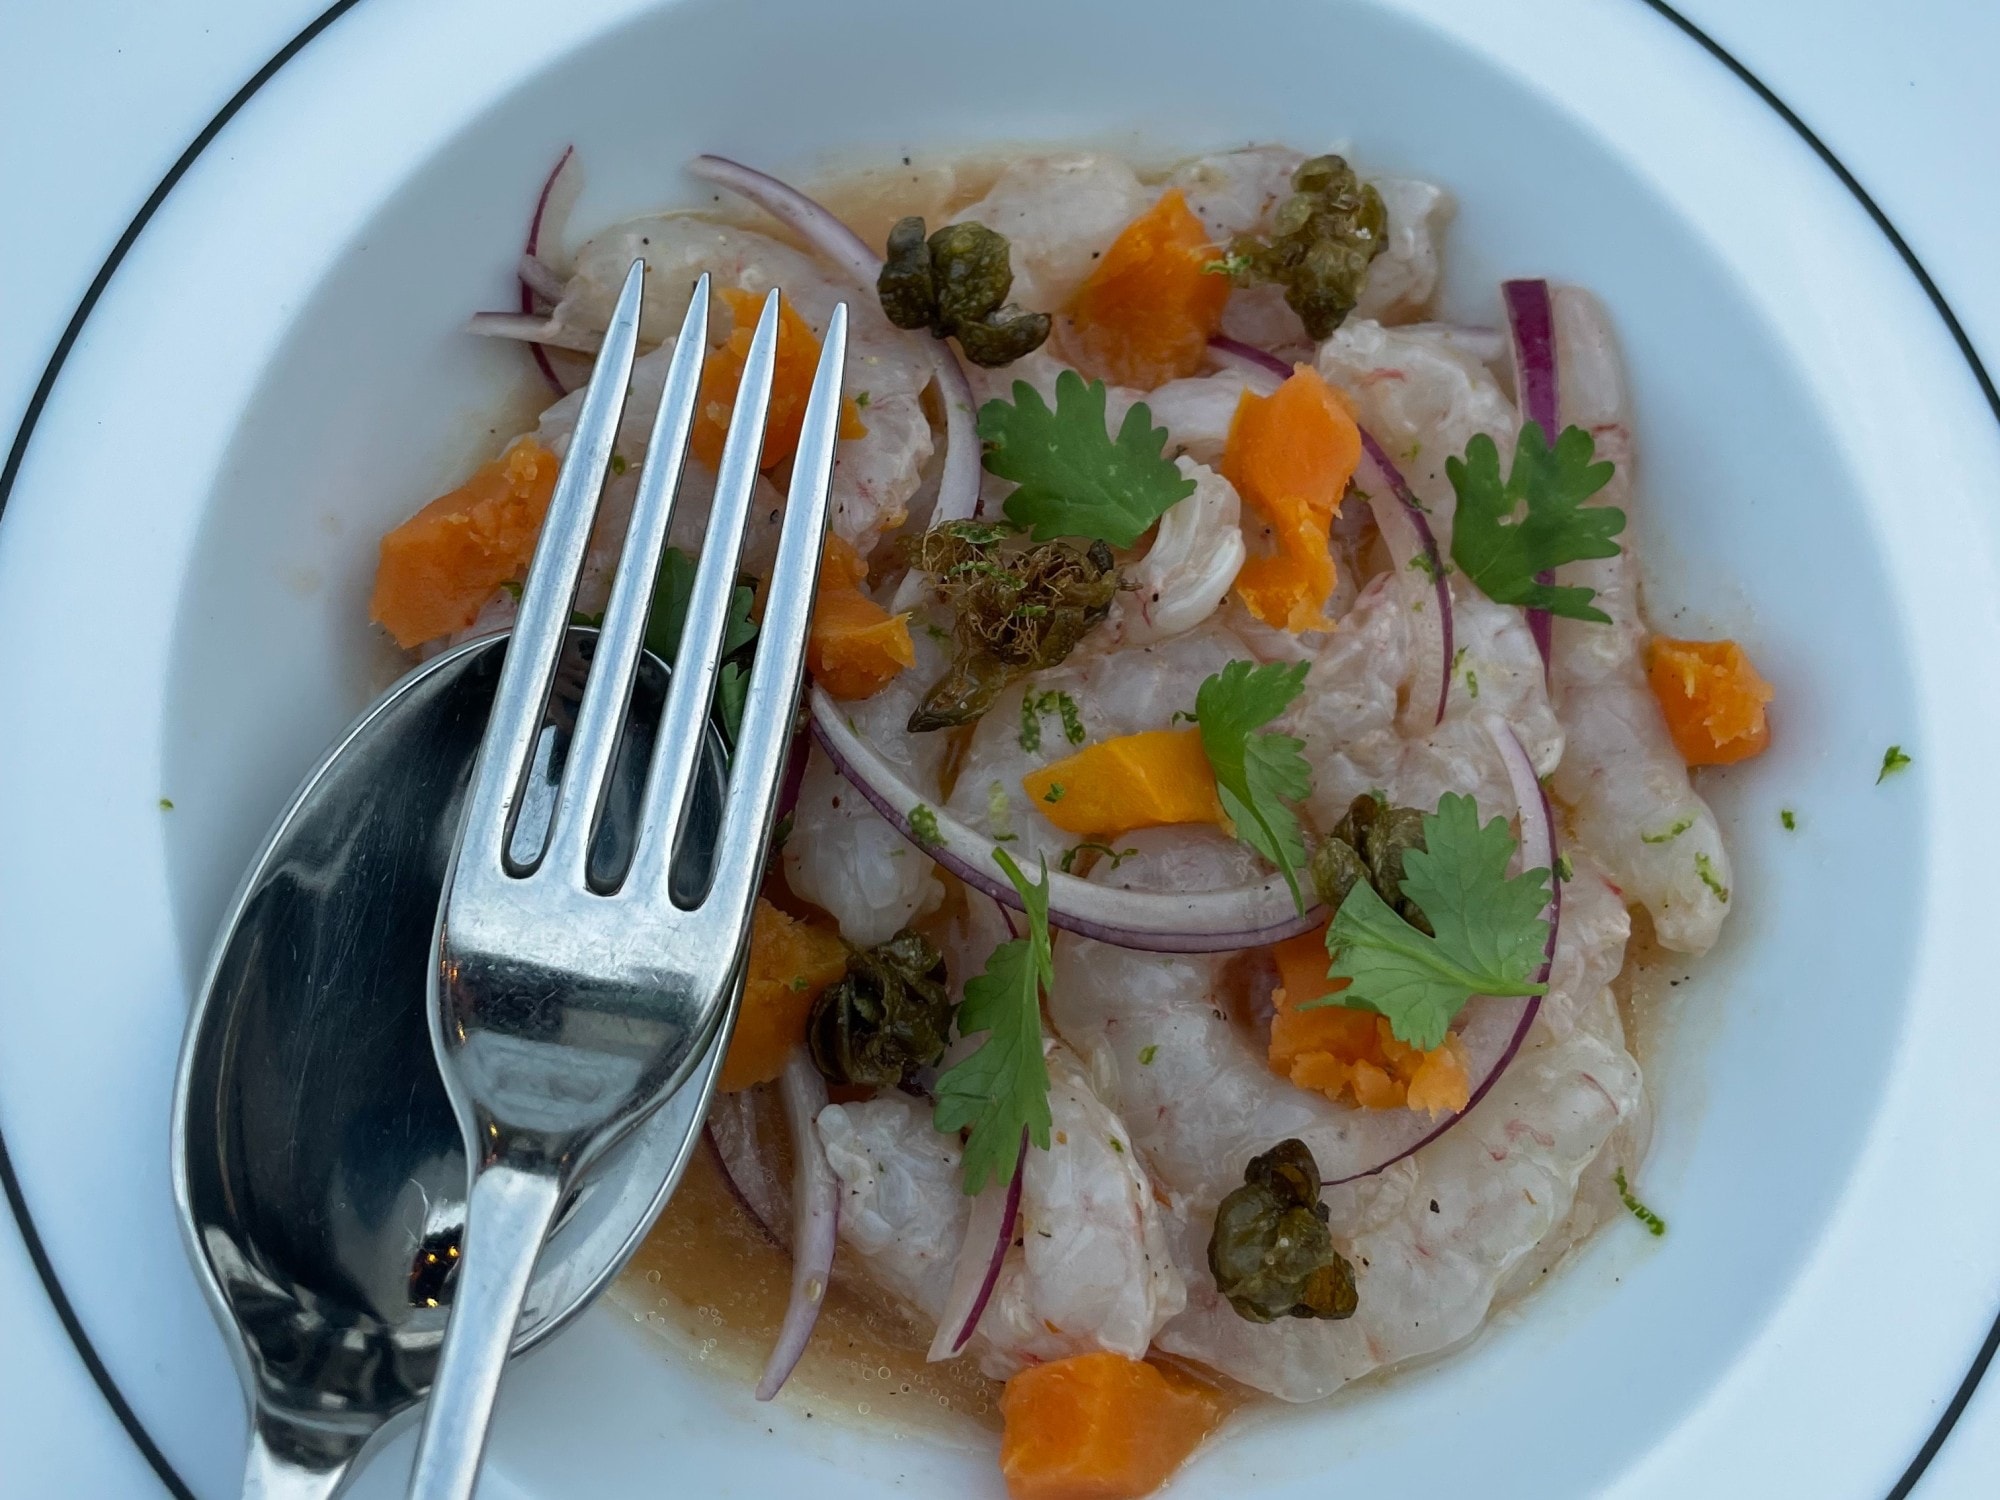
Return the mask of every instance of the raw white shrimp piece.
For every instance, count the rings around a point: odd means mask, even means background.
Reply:
[[[957,1138],[936,1132],[922,1103],[901,1092],[884,1092],[865,1102],[827,1105],[815,1121],[830,1164],[840,1184],[839,1237],[849,1252],[860,1256],[874,1281],[935,1321],[945,1304],[970,1209],[960,1185],[960,1147]]]
[[[1292,193],[1291,175],[1305,158],[1298,150],[1278,145],[1264,145],[1195,158],[1181,165],[1168,177],[1166,187],[1182,189],[1187,205],[1201,221],[1216,245],[1226,247],[1232,237],[1265,229],[1276,205]]]
[[[1313,345],[1300,318],[1285,299],[1284,288],[1271,282],[1233,289],[1224,310],[1220,326],[1221,334],[1291,361],[1311,362],[1314,356]]]
[[[923,466],[934,450],[933,433],[916,394],[898,394],[872,399],[862,414],[866,435],[837,444],[830,503],[830,526],[865,559],[874,549],[883,535],[908,519],[908,503],[921,483]]]
[[[1124,571],[1130,587],[1116,595],[1109,618],[1092,634],[1106,645],[1148,644],[1182,633],[1205,621],[1226,601],[1245,556],[1239,496],[1226,479],[1185,455],[1176,461],[1181,474],[1196,481],[1196,491],[1165,511],[1146,555]]]
[[[1491,371],[1459,348],[1454,340],[1433,331],[1386,327],[1368,318],[1352,317],[1319,347],[1319,373],[1354,397],[1362,423],[1385,450],[1426,508],[1440,547],[1448,553],[1457,498],[1446,474],[1445,460],[1462,455],[1472,436],[1484,432],[1497,443],[1503,468],[1509,463],[1520,424],[1518,414]]]
[[[1014,281],[1008,299],[1027,309],[1055,314],[1065,307],[1088,276],[1094,262],[1125,226],[1147,208],[1153,196],[1124,162],[1097,153],[1066,153],[1017,161],[1004,170],[985,197],[960,211],[952,222],[977,221],[1009,238]]]
[[[1139,1359],[1162,1324],[1184,1306],[1185,1293],[1146,1174],[1125,1140],[1125,1125],[1096,1098],[1067,1049],[1050,1040],[1044,1053],[1050,1069],[1052,1130],[1049,1150],[1030,1149],[1024,1167],[1018,1244],[1010,1248],[972,1347],[985,1371],[1002,1378],[1029,1364],[1102,1349]],[[929,1108],[903,1094],[884,1094],[866,1103],[828,1106],[818,1118],[821,1135],[842,1190],[841,1237],[878,1284],[909,1302],[934,1326],[944,1307],[970,1214],[960,1184],[959,1141],[933,1130]]]
[[[1212,624],[1152,644],[1073,658],[1028,679],[1024,687],[1005,691],[977,724],[963,754],[948,807],[957,818],[991,836],[1015,835],[1007,847],[1032,872],[1036,856],[1046,857],[1053,867],[1076,838],[1044,819],[1021,785],[1021,777],[1086,745],[1125,734],[1170,727],[1176,712],[1192,712],[1201,681],[1249,653],[1233,635]],[[1021,746],[1022,692],[1067,694],[1076,709],[1085,737],[1074,745],[1067,739],[1059,715],[1052,711],[1040,720],[1040,744],[1031,751]]]
[[[1595,602],[1613,617],[1610,625],[1559,619],[1554,624],[1551,674],[1568,732],[1568,746],[1551,786],[1571,806],[1580,838],[1598,853],[1628,897],[1647,907],[1662,945],[1697,954],[1713,946],[1727,913],[1732,868],[1715,817],[1692,784],[1643,673],[1647,629],[1639,611],[1636,528],[1628,524],[1618,557],[1571,564],[1560,570],[1559,581],[1597,589]],[[1554,292],[1554,317],[1564,420],[1592,432],[1599,456],[1615,463],[1614,476],[1593,503],[1613,504],[1633,515],[1633,446],[1629,402],[1614,337],[1602,308],[1588,292],[1565,287]]]
[[[806,321],[822,332],[836,302],[849,307],[849,393],[868,390],[872,399],[915,394],[930,382],[933,365],[921,337],[892,327],[868,288],[859,288],[808,255],[762,234],[680,214],[633,219],[605,230],[583,245],[552,320],[589,337],[602,333],[633,260],[643,257],[648,265],[641,320],[641,338],[648,343],[668,338],[679,329],[697,277],[706,270],[718,288],[733,287],[760,296],[777,286]],[[728,328],[727,310],[717,307],[717,325]]]
[[[934,863],[880,816],[816,745],[810,754],[782,857],[787,882],[793,893],[831,913],[847,941],[864,948],[884,941],[937,904],[943,894]],[[854,727],[909,783],[926,792],[933,790],[950,741],[940,734],[912,735],[906,729],[908,717],[925,690],[943,670],[944,658],[939,643],[920,627],[912,631],[917,660],[870,698],[841,705]]]
[[[1194,1359],[1289,1402],[1313,1401],[1372,1371],[1449,1348],[1478,1331],[1503,1280],[1568,1216],[1580,1175],[1639,1104],[1640,1072],[1619,1041],[1577,1028],[1561,1041],[1545,1038],[1524,1050],[1475,1109],[1439,1140],[1383,1173],[1326,1193],[1335,1243],[1354,1265],[1359,1306],[1345,1322],[1284,1319],[1263,1326],[1240,1318],[1215,1290],[1204,1261],[1214,1204],[1191,1205],[1175,1237],[1188,1289],[1188,1309],[1160,1332],[1158,1347]]]
[[[1243,373],[1229,370],[1179,379],[1143,392],[1113,385],[1107,389],[1107,427],[1115,437],[1132,405],[1142,401],[1148,406],[1154,426],[1168,430],[1167,454],[1188,456],[1210,467],[1220,462],[1240,399],[1250,385]]]
[[[1412,179],[1374,178],[1369,180],[1381,196],[1388,218],[1388,237],[1384,250],[1372,262],[1353,316],[1383,322],[1402,322],[1419,315],[1434,293],[1440,272],[1442,236],[1456,208],[1448,192],[1436,185]]]

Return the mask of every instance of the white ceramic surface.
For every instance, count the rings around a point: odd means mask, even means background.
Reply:
[[[1203,5],[1014,7],[1011,33],[983,52],[939,34],[976,19],[909,5],[576,5],[562,16],[472,3],[356,10],[266,89],[178,191],[106,297],[46,414],[0,535],[0,631],[42,649],[0,666],[8,703],[62,707],[32,743],[12,743],[0,808],[16,848],[0,875],[0,975],[35,996],[0,1053],[8,1135],[39,1222],[108,1364],[168,1453],[204,1494],[230,1489],[241,1421],[228,1366],[173,1241],[162,1157],[167,1086],[186,985],[240,862],[299,770],[355,707],[376,663],[359,619],[374,536],[471,454],[515,368],[502,351],[453,336],[459,316],[502,295],[523,201],[560,143],[576,139],[594,176],[582,223],[686,195],[672,163],[711,148],[797,172],[834,152],[1087,137],[1164,153],[1257,138],[1352,139],[1365,166],[1435,174],[1461,195],[1452,298],[1489,318],[1496,275],[1538,270],[1596,286],[1618,318],[1637,385],[1656,615],[1743,634],[1785,695],[1782,745],[1719,794],[1743,865],[1731,938],[1677,999],[1686,1017],[1655,1076],[1664,1118],[1645,1184],[1676,1225],[1664,1246],[1613,1234],[1492,1338],[1438,1369],[1217,1446],[1185,1478],[1185,1492],[1301,1493],[1410,1476],[1494,1494],[1882,1493],[1907,1461],[1986,1332],[2000,1210],[1966,1183],[1999,1115],[1981,1073],[2000,1031],[1985,1004],[1978,885],[1996,818],[1979,804],[1994,698],[1995,429],[1927,303],[1850,199],[1758,102],[1638,7],[1552,3],[1532,35],[1475,3],[1263,4],[1221,33]],[[684,1371],[607,1311],[517,1374],[489,1491],[530,1495],[650,1493],[671,1473],[710,1493],[871,1493],[889,1476],[998,1488],[985,1461],[766,1408]],[[1873,770],[1892,738],[1917,754],[1916,770],[1878,791]],[[961,70],[911,67],[914,15]],[[1778,805],[1800,809],[1801,835],[1778,834]]]

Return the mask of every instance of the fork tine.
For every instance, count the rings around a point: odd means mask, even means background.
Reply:
[[[607,329],[533,555],[467,800],[458,862],[498,873],[504,869],[529,759],[540,731],[616,435],[636,348],[645,264],[637,259],[630,270]]]
[[[778,551],[771,578],[719,832],[717,861],[708,902],[717,913],[742,912],[746,925],[754,888],[763,868],[777,796],[803,681],[805,652],[824,546],[847,340],[847,308],[840,303],[831,315],[801,431]]]
[[[683,829],[695,775],[705,751],[707,729],[729,606],[732,600],[760,457],[775,368],[779,295],[775,289],[766,298],[746,358],[722,454],[707,535],[693,585],[652,760],[627,888],[666,901],[673,856]]]
[[[624,546],[577,717],[543,866],[579,884],[584,880],[590,843],[601,815],[610,772],[630,700],[696,412],[708,324],[710,280],[705,272],[697,283],[672,356],[638,486]]]

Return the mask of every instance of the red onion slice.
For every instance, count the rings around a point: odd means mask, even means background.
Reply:
[[[1317,905],[1300,915],[1284,880],[1276,874],[1256,884],[1199,892],[1154,892],[1118,890],[1050,870],[1050,925],[1099,941],[1136,950],[1187,953],[1226,952],[1271,944],[1312,928],[1325,920],[1325,910]],[[814,735],[840,772],[894,828],[938,864],[1005,907],[1021,910],[1021,899],[993,860],[994,843],[957,820],[910,784],[846,720],[838,705],[816,684],[810,697]],[[939,837],[935,843],[918,838],[909,824],[910,813],[921,804],[933,812]]]
[[[1539,425],[1546,441],[1552,448],[1560,432],[1559,376],[1550,286],[1545,279],[1518,279],[1502,283],[1502,296],[1506,307],[1513,350],[1517,395],[1524,418]],[[1547,668],[1552,648],[1552,618],[1545,609],[1527,610],[1530,631]],[[1554,571],[1546,570],[1536,575],[1537,583],[1553,584]]]
[[[1360,430],[1363,458],[1357,474],[1365,488],[1378,526],[1397,569],[1421,568],[1433,582],[1436,607],[1428,620],[1419,614],[1417,628],[1435,650],[1418,649],[1417,660],[1433,662],[1438,678],[1437,705],[1434,723],[1441,723],[1446,713],[1451,685],[1455,635],[1454,607],[1444,558],[1424,509],[1381,445],[1364,429]]]
[[[1224,367],[1244,374],[1270,378],[1266,394],[1292,375],[1292,367],[1279,357],[1247,343],[1222,335],[1215,335],[1209,341],[1210,354]]]
[[[822,205],[774,177],[724,157],[706,154],[695,157],[686,169],[697,178],[735,193],[768,213],[841,268],[863,290],[873,296],[882,267],[881,257]],[[981,460],[973,394],[962,365],[946,340],[930,340],[931,354],[946,423],[946,450],[932,523],[970,518],[977,509]],[[895,609],[908,609],[923,589],[919,579],[909,600],[898,594]]]
[[[839,1199],[838,1185],[817,1130],[816,1118],[829,1101],[826,1085],[802,1047],[794,1050],[778,1083],[792,1137],[796,1165],[793,1198],[793,1271],[790,1298],[779,1333],[755,1391],[757,1401],[771,1401],[783,1386],[805,1350],[829,1289],[837,1240]]]
[[[1024,1129],[1015,1167],[1007,1182],[991,1181],[973,1200],[966,1233],[936,1334],[926,1359],[933,1362],[955,1357],[972,1337],[995,1288],[1018,1222],[1028,1138]]]
[[[534,253],[524,253],[517,263],[517,278],[531,295],[529,300],[537,299],[552,305],[560,301],[567,289],[567,281]],[[526,306],[521,311],[532,312],[533,306]]]
[[[725,1180],[748,1215],[774,1244],[783,1249],[790,1245],[789,1211],[785,1188],[759,1147],[757,1090],[716,1095],[705,1127]]]
[[[1401,1118],[1377,1136],[1381,1158],[1367,1167],[1327,1181],[1327,1187],[1372,1176],[1437,1140],[1475,1108],[1519,1053],[1540,1010],[1541,995],[1521,997],[1476,996],[1467,1002],[1457,1034],[1465,1051],[1472,1088],[1465,1108],[1438,1121],[1410,1109],[1396,1112]],[[1549,925],[1544,957],[1532,980],[1546,985],[1552,970],[1560,917],[1560,882],[1556,872],[1557,850],[1552,812],[1529,757],[1512,728],[1496,715],[1487,715],[1483,721],[1504,762],[1520,811],[1520,868],[1548,870],[1551,896],[1543,914]]]
[[[602,341],[602,334],[563,326],[546,314],[483,311],[472,314],[465,325],[466,331],[484,336],[510,339],[529,343],[538,353],[542,347],[555,347],[588,354],[595,353]]]
[[[566,147],[543,184],[525,237],[523,258],[543,266],[542,243],[545,236],[556,240],[581,187],[580,167],[577,162],[574,145]],[[571,387],[558,374],[539,343],[531,343],[531,353],[544,378],[559,395],[567,395]],[[526,275],[520,275],[519,311],[526,316],[537,313],[537,295],[546,296],[546,290],[539,292]],[[552,302],[561,299],[559,290],[555,297],[546,299]]]

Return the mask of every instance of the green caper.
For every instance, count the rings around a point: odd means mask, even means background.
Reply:
[[[886,258],[877,283],[879,297],[886,316],[898,327],[912,330],[929,328],[936,319],[938,298],[929,247],[925,238],[923,218],[912,216],[898,221],[888,236]]]
[[[1029,312],[1009,304],[976,321],[962,322],[955,326],[955,332],[966,358],[983,368],[994,368],[1008,364],[1039,347],[1045,342],[1051,329],[1051,320],[1048,314]]]
[[[884,1088],[897,1086],[940,1059],[947,1043],[953,1010],[945,961],[922,935],[906,930],[874,948],[850,950],[847,973],[817,997],[808,1021],[807,1042],[815,1068],[832,1083]]]
[[[1013,282],[1007,238],[974,221],[943,226],[929,237],[930,259],[937,287],[937,312],[940,326],[955,331],[959,324],[980,321],[1002,305]]]
[[[1206,1257],[1217,1287],[1239,1315],[1252,1322],[1267,1323],[1283,1316],[1339,1320],[1353,1315],[1359,1302],[1351,1265],[1332,1245],[1317,1165],[1306,1145],[1290,1138],[1246,1164],[1244,1185],[1225,1196],[1219,1206]]]
[[[1319,898],[1337,910],[1359,879],[1365,879],[1391,908],[1426,935],[1435,935],[1428,918],[1403,892],[1406,855],[1424,849],[1423,813],[1415,809],[1390,805],[1370,793],[1356,797],[1329,835],[1314,852],[1311,871]]]
[[[888,237],[884,264],[876,286],[886,316],[899,328],[928,328],[939,338],[956,337],[966,357],[983,368],[1008,364],[1043,344],[1052,326],[1047,314],[1028,312],[1005,302],[1012,280],[1009,242],[1004,236],[977,222],[950,223],[926,238],[923,218],[912,216],[898,221]]]
[[[1293,172],[1293,193],[1277,206],[1270,237],[1238,236],[1225,263],[1240,283],[1277,283],[1314,340],[1328,338],[1357,304],[1371,262],[1385,245],[1388,225],[1385,206],[1375,188],[1361,181],[1344,159],[1331,155],[1306,160]]]
[[[1356,884],[1371,883],[1368,866],[1352,845],[1335,836],[1321,841],[1313,854],[1310,865],[1311,880],[1319,900],[1331,910],[1337,911]]]

